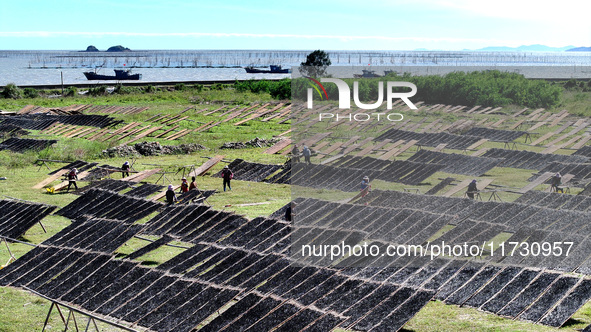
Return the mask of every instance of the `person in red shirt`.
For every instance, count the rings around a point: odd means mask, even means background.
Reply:
[[[228,186],[229,190],[232,190],[230,185],[230,181],[233,177],[233,173],[232,172],[229,168],[228,166],[225,166],[221,173],[223,180],[223,188],[225,192],[226,190],[226,185]]]
[[[181,188],[180,186],[181,190],[181,193],[184,193],[189,191],[189,186],[187,182],[187,180],[184,176],[182,179]]]
[[[67,191],[69,192],[71,186],[74,185],[75,189],[78,190],[77,184],[76,182],[78,179],[77,173],[78,175],[78,173],[76,168],[73,168],[70,172],[67,177],[69,182],[68,184]]]

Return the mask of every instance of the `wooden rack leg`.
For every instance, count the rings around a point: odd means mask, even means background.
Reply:
[[[43,332],[44,332],[49,320],[50,316],[51,313],[55,304],[55,303],[52,302],[51,306],[50,307],[45,321],[44,324],[42,331]]]
[[[64,331],[65,332],[67,332],[68,327],[71,315],[72,315],[72,310],[70,310],[68,314],[68,315],[65,326]]]
[[[46,233],[47,233],[46,229],[40,220],[39,223],[42,228],[45,234]]]
[[[90,326],[91,320],[93,318],[89,317],[88,320],[85,330],[85,332],[88,332]]]
[[[55,304],[57,305],[55,305],[61,318],[65,325],[66,321],[66,320],[59,306],[60,305]]]
[[[9,259],[9,264],[11,260],[14,260],[15,262],[16,258],[11,251],[7,241],[4,237],[3,239],[9,253],[11,259],[10,261]]]

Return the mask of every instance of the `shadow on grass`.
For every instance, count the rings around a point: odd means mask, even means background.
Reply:
[[[561,328],[567,328],[571,327],[572,328],[574,326],[583,324],[587,324],[587,322],[573,318],[571,318],[564,323]]]
[[[32,241],[27,238],[23,235],[22,235],[17,238],[18,242],[19,241],[30,243],[32,243]],[[15,241],[11,241],[10,239],[6,239],[8,242],[12,243],[16,243]]]
[[[146,266],[154,267],[159,265],[160,263],[156,261],[152,261],[148,260],[147,261],[143,261],[141,264],[141,265]]]

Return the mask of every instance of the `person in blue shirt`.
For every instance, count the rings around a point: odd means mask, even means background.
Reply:
[[[360,185],[361,197],[363,197],[367,195],[371,189],[371,185],[369,181],[369,177],[367,176],[365,176],[362,180],[361,184]]]

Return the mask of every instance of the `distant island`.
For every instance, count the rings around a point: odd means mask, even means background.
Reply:
[[[108,48],[106,51],[107,52],[131,52],[131,49],[124,47],[120,45],[116,45],[118,46],[113,46]],[[83,52],[100,52],[100,50],[93,45],[91,45],[87,47],[85,51],[80,51]]]
[[[475,51],[493,51],[514,52],[560,52],[569,50],[575,47],[575,46],[553,47],[548,46],[539,44],[532,45],[524,45],[517,47],[497,46],[493,46],[482,48]]]
[[[568,52],[591,52],[591,47],[578,47],[574,48],[566,50]]]
[[[571,45],[567,46],[559,47],[554,47],[538,44],[531,45],[522,45],[518,47],[498,46],[490,46],[478,49],[462,49],[461,51],[473,52],[474,51],[497,52],[566,52],[578,51],[583,52],[591,52],[591,47],[576,47]],[[418,48],[413,51],[441,51],[443,50],[435,49]]]

